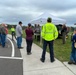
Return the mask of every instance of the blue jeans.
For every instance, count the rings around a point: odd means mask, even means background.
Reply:
[[[74,44],[72,44],[72,49],[70,59],[71,61],[75,61],[76,63],[76,47],[75,49]]]
[[[18,48],[21,47],[22,40],[22,36],[18,37],[17,38],[17,44]]]
[[[53,46],[53,41],[48,41],[44,40],[43,45],[43,49],[42,56],[42,60],[45,60],[46,50],[48,44],[49,46],[50,58],[51,61],[54,61],[54,57]]]
[[[6,40],[6,36],[7,35],[3,34],[2,33],[1,38],[2,47],[5,47]]]

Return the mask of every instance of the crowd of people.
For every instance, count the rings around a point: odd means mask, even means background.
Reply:
[[[26,40],[26,47],[27,55],[33,54],[32,53],[31,51],[32,47],[33,39],[33,35],[36,34],[35,37],[35,39],[37,34],[37,41],[40,41],[40,35],[42,37],[43,41],[43,49],[42,54],[40,60],[41,62],[45,62],[46,49],[48,45],[49,46],[50,60],[52,62],[54,62],[55,61],[54,56],[54,50],[53,46],[54,44],[54,40],[58,38],[58,31],[56,27],[52,22],[52,20],[53,19],[49,18],[47,19],[47,23],[42,26],[42,29],[39,24],[37,25],[36,23],[34,29],[32,29],[32,27],[30,23],[28,25],[26,29],[25,28]],[[18,26],[17,24],[16,29],[15,29],[13,25],[11,29],[12,40],[14,40],[13,38],[14,36],[17,41],[17,47],[18,49],[22,49],[24,47],[21,46],[22,42],[22,38],[23,32],[22,27],[22,23],[23,22],[19,21]],[[70,59],[71,60],[67,63],[70,64],[76,64],[76,30],[74,30],[74,32],[72,36],[72,49]],[[2,45],[3,49],[5,47],[7,34],[8,34],[8,29],[6,24],[1,24],[0,27],[0,45]],[[67,31],[66,33],[67,30],[65,25],[62,26],[62,29],[61,34],[62,32],[63,45],[65,43],[64,39],[66,35]]]

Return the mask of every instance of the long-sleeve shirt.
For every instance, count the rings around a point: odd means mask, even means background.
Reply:
[[[33,34],[34,34],[32,29],[31,28],[27,28],[25,31],[26,35],[26,39],[29,40],[33,40]]]
[[[22,34],[22,27],[19,25],[17,25],[16,28],[16,36],[18,37],[22,36],[23,32]]]

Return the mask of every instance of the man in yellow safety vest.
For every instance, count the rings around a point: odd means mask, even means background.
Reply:
[[[12,41],[14,36],[16,40],[16,38],[15,29],[13,25],[11,29]]]
[[[41,36],[43,39],[43,50],[41,58],[40,57],[41,62],[44,62],[45,61],[45,57],[47,45],[49,45],[50,59],[51,62],[54,62],[54,58],[53,45],[54,40],[58,37],[58,32],[56,27],[52,22],[51,24],[52,20],[53,19],[49,18],[47,19],[47,23],[42,26],[41,35]]]

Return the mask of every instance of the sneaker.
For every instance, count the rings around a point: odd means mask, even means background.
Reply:
[[[31,53],[30,51],[29,55],[33,54]]]
[[[5,46],[3,46],[1,47],[5,48]]]
[[[42,60],[42,59],[41,57],[40,60],[40,61],[44,63],[46,61]]]
[[[56,60],[55,59],[51,61],[52,63]]]
[[[27,55],[31,55],[32,53],[31,52],[27,52]]]
[[[69,61],[68,64],[74,64],[76,62],[72,61]]]
[[[72,63],[75,65],[76,65],[76,62]]]
[[[27,52],[27,55],[29,55],[29,52]]]
[[[23,49],[23,47],[18,47],[18,49]]]
[[[14,41],[13,38],[12,41]]]

